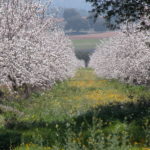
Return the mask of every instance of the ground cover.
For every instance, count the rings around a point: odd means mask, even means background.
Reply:
[[[3,104],[18,110],[17,113],[11,111],[1,112],[0,117],[0,149],[5,150],[10,149],[10,147],[18,147],[14,150],[41,150],[45,149],[50,150],[95,150],[99,149],[114,150],[147,150],[150,145],[150,127],[149,129],[150,121],[150,108],[149,110],[150,89],[142,86],[133,86],[121,83],[115,80],[107,80],[98,78],[91,69],[80,69],[77,73],[75,77],[69,80],[56,84],[52,89],[45,92],[37,93],[33,93],[31,97],[25,100],[3,102]]]

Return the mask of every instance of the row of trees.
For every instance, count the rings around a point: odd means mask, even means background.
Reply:
[[[1,0],[0,11],[0,86],[6,85],[13,91],[17,91],[19,86],[20,87],[24,86],[28,88],[30,84],[33,87],[39,87],[44,88],[51,87],[56,81],[65,79],[72,76],[75,70],[78,66],[78,62],[75,56],[72,45],[71,41],[65,36],[63,32],[57,28],[53,18],[51,17],[47,17],[45,12],[46,12],[47,7],[38,2],[35,3],[34,0],[28,0],[30,1],[22,0],[10,0],[12,1]]]
[[[63,15],[64,18],[66,23],[65,24],[65,30],[70,30],[70,29],[78,32],[82,30],[87,31],[91,29],[94,29],[96,31],[106,31],[109,29],[107,29],[105,20],[101,17],[98,18],[96,22],[94,22],[94,18],[92,17],[82,17],[79,12],[76,11],[78,10],[72,9],[65,9]]]
[[[124,32],[120,32],[116,37],[109,39],[109,40],[102,43],[98,46],[96,51],[92,57],[91,58],[90,66],[96,70],[97,75],[102,77],[120,79],[121,81],[125,81],[130,83],[139,84],[143,84],[150,85],[150,47],[148,43],[150,43],[149,39],[150,33],[149,31],[145,31],[137,32],[132,30],[125,32],[126,30]]]

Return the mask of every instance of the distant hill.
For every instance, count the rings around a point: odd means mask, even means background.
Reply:
[[[86,3],[86,0],[53,0],[53,4],[56,6],[66,8],[74,8],[79,9],[90,10],[91,7],[89,3]]]

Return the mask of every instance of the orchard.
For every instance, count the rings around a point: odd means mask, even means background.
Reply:
[[[51,4],[49,1],[37,0],[0,0],[0,150],[98,150],[149,150],[150,146],[150,48],[149,18],[146,16],[149,9],[144,7],[145,13],[141,15],[146,24],[141,26],[141,20],[133,23],[126,20],[121,21],[121,29],[115,32],[111,32],[100,34],[95,33],[87,35],[67,36],[57,23],[56,20],[63,20],[54,17],[49,11]],[[89,67],[84,67],[84,61],[77,59],[75,53],[76,48],[79,55],[90,57]],[[118,0],[114,3],[116,1],[107,0],[107,4],[115,4],[118,13]],[[90,48],[98,42],[98,37],[103,37],[97,46],[96,50]],[[94,2],[93,6],[98,7],[96,0],[86,0]],[[104,8],[108,8],[108,15],[111,10],[104,2]],[[85,46],[88,51],[84,51]]]

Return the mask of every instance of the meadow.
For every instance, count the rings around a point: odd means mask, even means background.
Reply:
[[[72,39],[73,45],[74,45],[76,50],[94,50],[95,49],[97,44],[99,43],[100,39],[93,39],[95,38],[91,39],[93,38],[87,39],[81,38],[83,39]]]
[[[86,69],[79,69],[74,77],[62,82],[58,82],[53,88],[44,92],[38,92],[34,93],[27,99],[20,99],[13,101],[4,101],[3,104],[7,107],[7,111],[3,108],[0,107],[1,112],[0,115],[0,150],[5,150],[9,149],[18,150],[93,150],[147,150],[150,145],[150,117],[149,119],[150,111],[150,105],[149,101],[150,97],[150,89],[143,86],[134,86],[127,84],[121,83],[116,80],[108,80],[96,77],[92,69],[88,68]]]
[[[104,40],[106,39],[117,35],[117,32],[104,32],[104,33],[88,34],[83,35],[79,35],[69,36],[72,41],[74,46],[76,50],[95,50],[97,45],[98,43],[99,45],[100,40]]]

